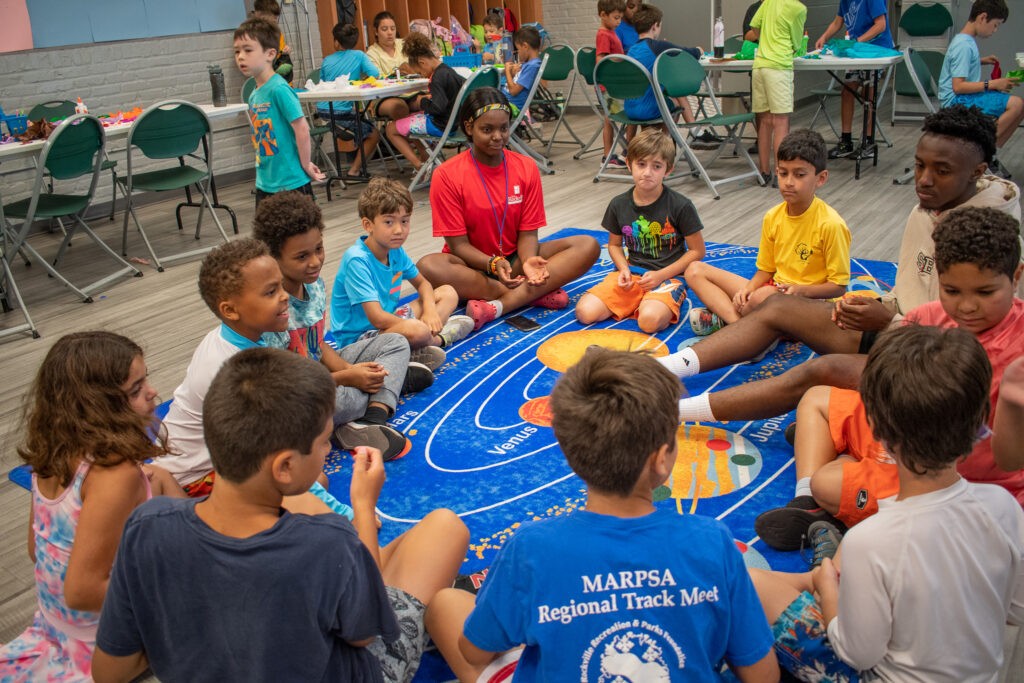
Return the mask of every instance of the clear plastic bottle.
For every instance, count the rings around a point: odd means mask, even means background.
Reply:
[[[713,37],[713,53],[716,58],[720,58],[724,57],[725,28],[722,17],[717,17],[714,24]]]

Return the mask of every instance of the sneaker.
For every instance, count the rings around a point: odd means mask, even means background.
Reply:
[[[698,336],[705,336],[717,331],[723,327],[724,323],[718,315],[713,313],[707,308],[700,307],[691,309],[689,316],[689,323],[694,333]]]
[[[761,174],[762,186],[766,187],[770,187],[777,182],[773,173],[771,172],[763,172]]]
[[[828,159],[834,159],[846,158],[853,155],[855,150],[852,141],[841,140],[838,144],[828,152]]]
[[[855,160],[861,160],[873,159],[877,154],[877,145],[874,143],[868,143],[857,148],[849,157]]]
[[[779,338],[776,338],[770,345],[761,352],[749,360],[746,364],[755,364],[760,362],[770,353],[775,350],[779,343]]]
[[[834,524],[826,521],[818,521],[811,524],[807,533],[807,546],[801,548],[801,552],[805,559],[812,568],[820,566],[824,559],[830,559],[834,557],[839,547],[843,534]]]
[[[497,312],[494,306],[488,302],[483,300],[471,300],[467,302],[466,309],[467,313],[472,319],[474,323],[473,330],[475,331],[492,321],[497,317]]]
[[[358,422],[350,422],[340,426],[335,430],[334,435],[341,447],[347,450],[352,450],[361,446],[376,448],[381,451],[384,462],[392,460],[400,456],[406,450],[407,440],[405,436],[390,426]]]
[[[816,521],[826,521],[839,527],[843,524],[819,506],[812,496],[797,496],[784,507],[769,510],[756,517],[754,526],[755,531],[768,546],[781,551],[799,550],[808,536],[810,526]]]
[[[407,368],[405,377],[401,392],[403,394],[410,394],[417,393],[424,390],[429,387],[434,383],[435,377],[430,368],[424,364],[419,362],[410,362]]]
[[[1012,178],[1011,174],[1001,162],[995,157],[993,157],[992,161],[989,165],[989,172],[1001,178],[1008,180]]]
[[[561,287],[534,300],[530,305],[548,309],[557,310],[565,309],[569,302],[569,297],[566,291]]]
[[[443,347],[449,347],[453,344],[465,338],[474,328],[474,321],[471,317],[464,315],[454,315],[449,317],[439,334],[443,342]]]
[[[627,165],[625,161],[620,156],[616,154],[612,154],[607,160],[607,168],[626,169]]]
[[[421,364],[425,366],[431,371],[436,370],[446,362],[446,354],[444,350],[439,347],[433,346],[427,346],[412,351],[410,355],[410,364],[415,363]]]

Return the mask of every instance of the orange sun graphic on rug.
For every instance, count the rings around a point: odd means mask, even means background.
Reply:
[[[537,348],[537,358],[547,367],[558,372],[564,372],[581,358],[589,346],[594,345],[614,350],[629,351],[644,351],[656,356],[666,356],[669,352],[667,346],[656,338],[644,333],[626,330],[603,329],[599,330],[583,330],[559,334],[545,341]]]

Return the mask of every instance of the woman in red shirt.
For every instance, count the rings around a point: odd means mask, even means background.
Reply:
[[[434,235],[446,239],[442,253],[427,255],[416,266],[435,287],[447,283],[456,289],[477,329],[501,315],[531,304],[560,310],[568,304],[568,295],[561,287],[585,273],[595,262],[601,250],[596,240],[583,235],[540,242],[536,232],[546,224],[540,175],[531,158],[506,149],[510,131],[511,109],[504,95],[494,88],[479,88],[470,93],[460,111],[459,121],[472,144],[470,148],[444,163],[433,174],[430,191]]]

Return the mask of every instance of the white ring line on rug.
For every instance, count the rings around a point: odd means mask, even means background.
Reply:
[[[517,495],[476,509],[456,513],[460,518],[469,516],[490,510],[516,501],[572,478],[576,476],[573,472],[560,478],[526,492]],[[422,519],[408,519],[390,516],[378,508],[378,513],[382,518],[393,522],[413,524],[418,523]]]
[[[428,459],[427,462],[435,471],[452,474],[466,474],[479,472],[503,466],[525,458],[532,457],[544,451],[558,446],[557,441],[552,442],[538,448],[538,449],[518,455],[503,461],[490,463],[476,467],[461,469],[451,469],[438,466]]]
[[[529,390],[536,381],[545,373],[548,368],[542,365],[542,366],[525,385],[522,392],[522,398],[527,401],[532,400],[531,396],[529,394]]]
[[[791,458],[765,481],[756,488],[751,491],[739,501],[732,506],[716,516],[716,520],[721,520],[749,500],[778,477],[784,471],[790,467],[795,462],[795,458]]]

